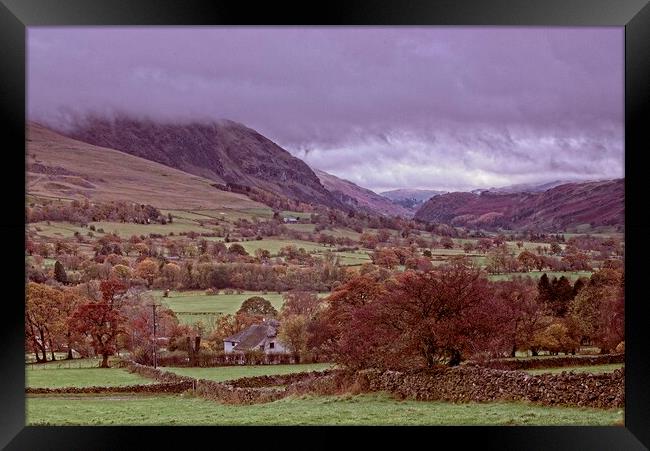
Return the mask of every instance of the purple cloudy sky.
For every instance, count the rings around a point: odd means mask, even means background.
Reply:
[[[227,118],[251,126],[311,165],[377,191],[403,187],[460,190],[555,180],[623,177],[623,131],[624,79],[623,28],[368,27],[278,28],[242,27],[54,28],[31,27],[28,31],[28,110],[31,119],[62,124],[72,113],[121,111],[170,121]]]

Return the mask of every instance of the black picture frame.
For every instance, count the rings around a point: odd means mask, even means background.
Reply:
[[[0,231],[5,240],[3,311],[4,325],[0,330],[2,347],[0,445],[9,449],[107,449],[141,447],[151,448],[153,443],[186,446],[188,439],[205,438],[209,443],[220,444],[234,435],[215,428],[113,427],[25,427],[23,315],[25,282],[24,266],[15,263],[24,258],[24,196],[25,192],[24,155],[18,150],[25,147],[25,44],[26,26],[152,25],[472,25],[525,26],[606,26],[625,27],[625,94],[626,286],[626,397],[625,427],[462,427],[410,428],[406,431],[389,428],[358,428],[364,439],[387,443],[392,439],[398,443],[418,439],[432,445],[450,440],[454,446],[472,443],[475,447],[502,449],[587,449],[626,450],[647,449],[650,445],[650,393],[645,382],[650,376],[646,351],[648,340],[643,312],[644,255],[649,255],[647,242],[642,235],[650,229],[644,210],[644,153],[648,152],[647,112],[650,101],[650,72],[648,62],[650,51],[650,7],[646,0],[580,0],[400,1],[331,1],[320,4],[305,2],[300,4],[265,2],[255,6],[245,2],[194,0],[100,0],[0,0],[0,122],[4,127],[3,141],[9,142],[2,155],[9,162],[1,179],[4,207],[0,219]],[[285,445],[306,443],[292,432],[239,431],[236,446],[250,446],[251,441]],[[321,446],[341,444],[338,432],[345,428],[304,428],[300,430]]]

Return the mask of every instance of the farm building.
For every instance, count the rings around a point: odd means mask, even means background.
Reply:
[[[294,217],[286,217],[282,219],[286,223],[296,223],[298,222],[298,218]]]
[[[277,333],[280,323],[276,320],[267,320],[259,324],[252,325],[238,333],[224,339],[224,352],[231,353],[244,352],[254,350],[259,350],[267,354],[287,353],[286,347],[277,339]]]

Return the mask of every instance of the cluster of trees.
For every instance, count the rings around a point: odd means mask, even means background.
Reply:
[[[504,244],[491,249],[486,255],[486,270],[492,274],[505,273],[549,270],[552,271],[570,271],[591,270],[590,256],[581,251],[576,252],[566,251],[561,258],[536,254],[527,250],[522,251],[515,258],[515,253],[511,251]]]
[[[37,362],[47,362],[49,353],[50,360],[55,360],[55,351],[67,350],[67,358],[72,359],[74,350],[83,356],[93,355],[102,356],[100,367],[108,367],[108,358],[115,354],[118,348],[131,350],[136,357],[140,355],[151,355],[153,347],[152,335],[153,331],[153,322],[150,304],[152,300],[138,292],[128,289],[126,285],[115,278],[106,281],[81,284],[75,287],[57,287],[31,282],[27,286],[25,317],[25,343],[27,352],[33,352]],[[157,316],[157,325],[160,335],[169,335],[179,323],[171,310],[161,307]]]
[[[171,220],[171,216],[162,215],[157,208],[147,204],[139,204],[123,202],[92,203],[86,199],[82,202],[75,200],[69,203],[57,204],[52,203],[40,205],[32,205],[26,208],[27,222],[52,221],[66,221],[78,224],[86,224],[90,222],[106,221],[129,222],[143,224],[156,222],[164,224]]]
[[[483,271],[464,258],[456,258],[444,266],[395,272],[369,264],[357,275],[338,285],[327,298],[320,298],[310,289],[298,289],[285,292],[283,308],[278,312],[269,301],[258,295],[247,299],[236,314],[221,316],[202,346],[205,327],[180,325],[171,310],[159,307],[157,324],[160,336],[169,337],[168,349],[187,351],[192,360],[203,346],[216,351],[222,351],[224,338],[266,318],[280,319],[279,337],[298,360],[325,358],[354,368],[373,367],[395,368],[457,364],[469,357],[514,355],[516,351],[575,353],[578,347],[585,344],[598,346],[604,353],[620,348],[624,339],[624,274],[620,268],[605,268],[572,284],[564,277],[549,279],[545,274],[536,282],[529,278],[517,278],[509,281],[489,282]],[[114,273],[107,280],[83,283],[74,287],[49,285],[32,282],[28,284],[25,316],[26,346],[39,362],[54,358],[54,350],[67,350],[70,358],[74,349],[84,354],[102,355],[102,366],[108,366],[108,357],[120,349],[127,349],[141,362],[150,363],[153,350],[151,300]],[[154,266],[143,260],[137,270],[143,278],[153,277]],[[165,277],[178,277],[179,269],[167,268]]]
[[[395,274],[377,272],[364,274],[351,280],[333,292],[315,322],[319,325],[318,340],[306,341],[338,362],[353,367],[384,367],[388,368],[432,366],[442,363],[453,365],[468,357],[513,355],[517,351],[528,351],[535,355],[542,351],[574,353],[581,344],[593,344],[608,352],[614,350],[624,340],[623,287],[623,273],[614,269],[604,269],[595,273],[590,279],[579,280],[572,286],[566,278],[550,280],[544,276],[537,287],[529,277],[502,282],[489,282],[482,271],[461,258],[449,264],[427,271],[407,271]]]
[[[71,285],[99,280],[117,279],[129,287],[144,287],[148,289],[229,289],[282,292],[293,289],[302,289],[316,291],[327,291],[352,276],[349,268],[339,265],[333,254],[327,254],[320,258],[316,258],[309,254],[297,252],[286,256],[294,263],[306,261],[302,258],[307,258],[309,265],[305,266],[298,265],[254,263],[218,263],[188,260],[177,263],[172,261],[148,257],[138,258],[134,263],[124,257],[113,254],[106,256],[101,262],[77,258],[59,259],[51,269],[44,270],[34,264],[27,267],[28,280],[39,283],[59,283]],[[66,268],[62,261],[75,263]],[[258,258],[264,261],[263,251]]]

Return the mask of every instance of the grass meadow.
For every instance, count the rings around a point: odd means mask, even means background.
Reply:
[[[195,367],[185,368],[167,367],[163,369],[181,375],[201,379],[213,380],[218,382],[237,379],[240,378],[267,375],[278,375],[302,372],[321,371],[331,368],[333,365],[329,363],[318,363],[314,364],[271,365],[244,365],[201,368]]]
[[[34,388],[88,387],[91,386],[118,386],[153,383],[154,380],[137,375],[120,368],[62,368],[34,369],[29,367],[26,371],[26,386]]]
[[[288,397],[271,403],[248,405],[227,405],[188,395],[90,395],[28,396],[26,400],[26,416],[28,425],[616,425],[623,425],[623,409],[601,409],[539,406],[525,403],[514,403],[506,402],[458,404],[395,399],[384,392],[360,395]]]
[[[253,296],[260,296],[270,301],[273,306],[278,310],[281,308],[283,301],[283,294],[273,293],[264,294],[260,292],[247,291],[240,294],[227,294],[207,295],[202,291],[170,292],[168,298],[162,297],[162,291],[155,289],[152,293],[156,299],[160,301],[173,311],[179,313],[206,313],[233,314],[237,312],[244,301]]]

